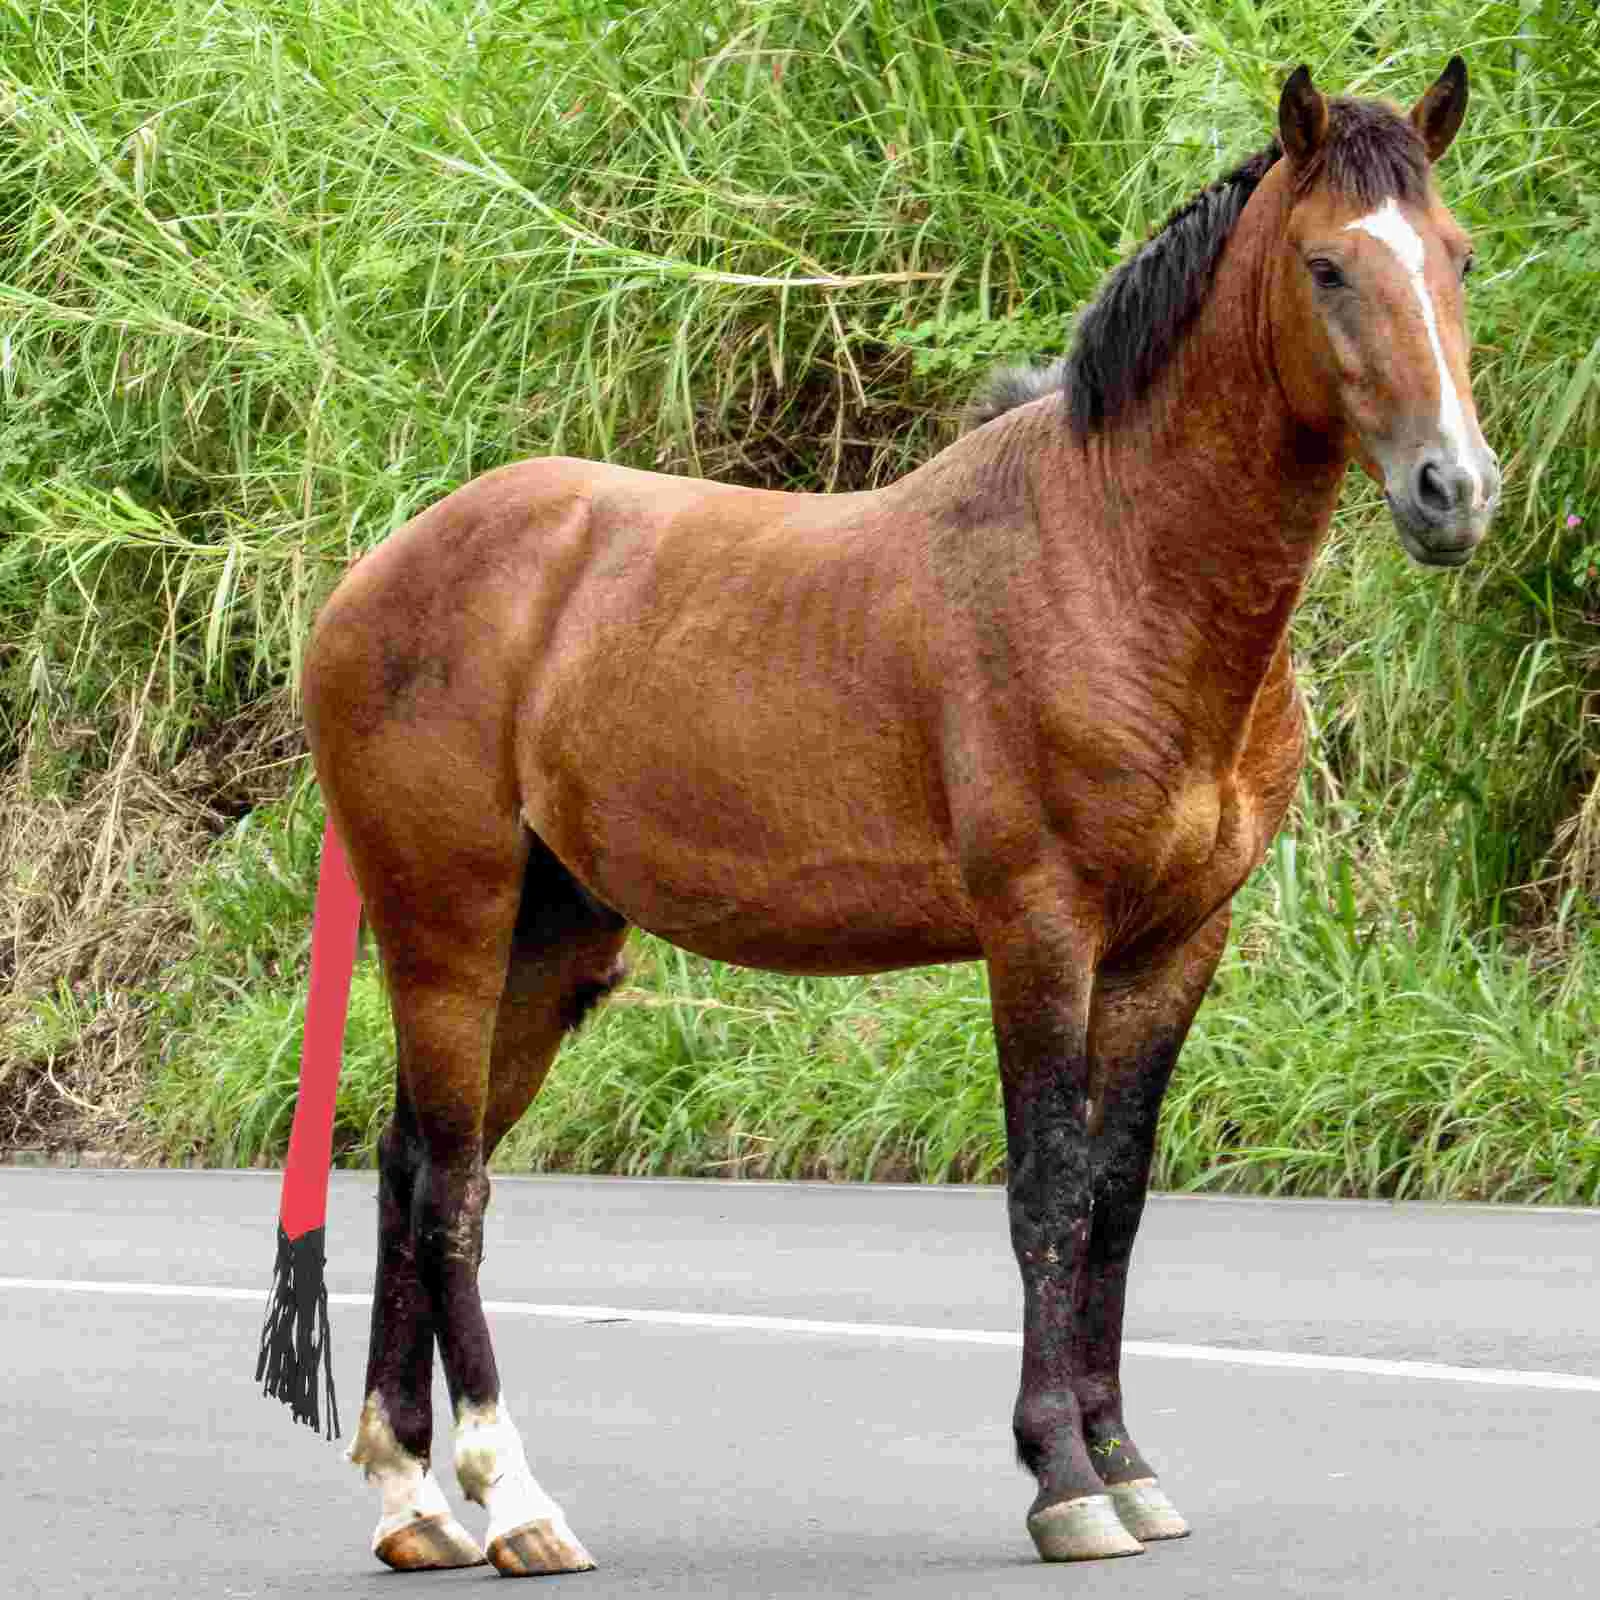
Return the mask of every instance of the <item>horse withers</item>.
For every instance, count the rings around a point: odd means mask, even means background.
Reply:
[[[844,974],[980,958],[987,962],[1007,1132],[1009,1225],[1026,1295],[1016,1449],[1038,1484],[1026,1523],[1043,1558],[1122,1556],[1188,1530],[1129,1433],[1119,1372],[1126,1281],[1165,1084],[1227,938],[1230,901],[1282,821],[1304,752],[1286,629],[1352,459],[1382,484],[1403,546],[1422,565],[1459,566],[1484,535],[1500,486],[1469,392],[1462,284],[1472,253],[1430,175],[1464,116],[1467,74],[1456,57],[1408,116],[1381,102],[1322,97],[1301,67],[1281,91],[1278,140],[1192,199],[1109,279],[1049,381],[1011,381],[977,426],[919,470],[876,492],[817,496],[757,491],[563,458],[492,470],[421,514],[352,568],[320,615],[304,669],[307,718],[317,772],[381,949],[398,1047],[396,1111],[381,1140],[379,1258],[365,1401],[351,1454],[383,1494],[374,1552],[393,1568],[452,1566],[484,1559],[430,1472],[432,1344],[449,1380],[460,1488],[488,1511],[487,1557],[505,1575],[583,1569],[591,1558],[531,1473],[503,1391],[477,1286],[489,1156],[538,1091],[562,1039],[616,982],[630,924],[707,957],[798,974]]]

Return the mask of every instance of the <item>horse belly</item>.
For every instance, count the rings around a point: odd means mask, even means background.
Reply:
[[[631,922],[695,953],[750,966],[808,974],[864,972],[977,956],[973,916],[952,852],[934,817],[913,731],[895,718],[864,724],[814,700],[805,705],[703,694],[698,699],[665,690],[666,677],[635,691],[627,716],[562,719],[528,739],[522,773],[524,818],[591,893]]]
[[[756,820],[705,803],[691,812],[625,803],[642,797],[612,793],[617,803],[589,813],[581,836],[558,827],[541,834],[593,894],[634,924],[701,956],[764,969],[811,975],[861,973],[978,957],[971,910],[952,862],[910,837],[889,849],[887,836],[858,815],[853,828],[786,829],[769,816]]]
[[[775,893],[732,900],[665,903],[662,897],[630,921],[695,954],[735,964],[804,976],[864,974],[937,963],[977,959],[981,954],[966,907],[940,894],[940,885],[908,873],[852,873],[846,885],[833,870],[823,875],[797,875],[786,884],[770,883]]]

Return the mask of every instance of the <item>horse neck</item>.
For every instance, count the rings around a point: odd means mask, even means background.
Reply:
[[[1256,191],[1223,255],[1210,294],[1168,367],[1135,412],[1090,440],[1086,453],[1072,443],[1092,496],[1105,508],[1117,591],[1137,609],[1138,634],[1160,679],[1203,701],[1218,744],[1238,749],[1263,682],[1284,649],[1290,618],[1333,514],[1349,455],[1342,442],[1309,432],[1294,419],[1276,376],[1270,311],[1274,249],[1283,222],[1284,200],[1276,168]]]

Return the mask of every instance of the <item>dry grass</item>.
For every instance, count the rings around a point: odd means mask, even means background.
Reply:
[[[196,947],[196,929],[184,886],[228,820],[285,792],[304,745],[285,696],[192,736],[177,761],[168,763],[150,732],[149,697],[133,696],[116,715],[89,726],[39,723],[23,741],[20,759],[0,780],[0,1069],[0,1147],[71,1145],[113,1149],[134,1159],[150,1153],[135,1114],[147,1087],[151,996]],[[86,777],[62,777],[87,766]]]

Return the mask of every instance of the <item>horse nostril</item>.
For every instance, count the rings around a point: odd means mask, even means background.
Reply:
[[[1412,479],[1411,496],[1415,512],[1432,525],[1447,523],[1463,512],[1477,498],[1478,482],[1464,466],[1444,456],[1433,455],[1425,458],[1415,468]]]
[[[1446,514],[1453,509],[1455,502],[1454,486],[1433,461],[1425,461],[1418,471],[1416,483],[1416,497],[1423,510],[1437,514]]]

